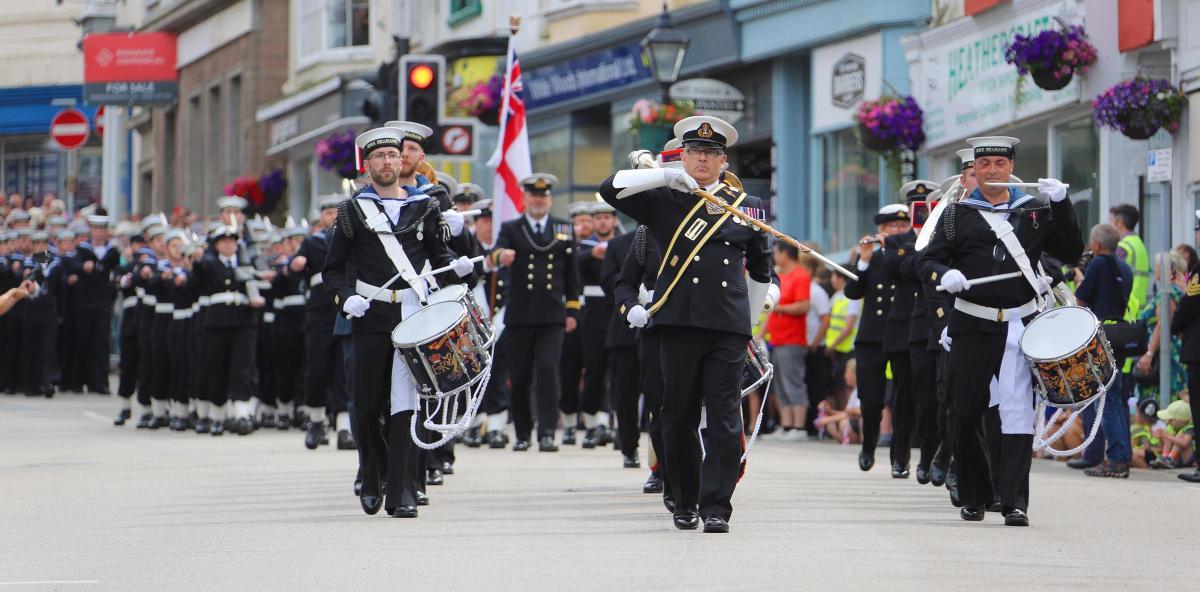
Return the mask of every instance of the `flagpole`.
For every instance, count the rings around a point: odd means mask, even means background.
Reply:
[[[512,65],[514,52],[515,36],[519,30],[521,17],[515,14],[510,16],[510,33],[506,53],[506,63],[499,124],[501,134],[493,155],[486,164],[491,167],[496,167],[499,163],[504,147],[504,135],[507,128],[507,122],[509,114],[509,98],[511,93],[512,77]]]

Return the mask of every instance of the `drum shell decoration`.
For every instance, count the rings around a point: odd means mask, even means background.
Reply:
[[[485,311],[476,301],[468,288],[461,284],[449,285],[429,294],[429,304],[441,302],[458,302],[465,307],[469,315],[472,328],[477,334],[484,349],[489,348],[495,339],[491,324]]]
[[[1070,409],[1080,407],[1111,386],[1115,378],[1117,370],[1115,358],[1102,326],[1098,321],[1094,321],[1093,333],[1084,345],[1066,354],[1049,358],[1037,358],[1025,355],[1026,360],[1035,378],[1035,390],[1050,406]],[[1039,319],[1035,318],[1028,327],[1032,327]],[[1089,317],[1096,318],[1088,311]]]
[[[415,344],[400,342],[396,335],[404,326],[403,321],[393,335],[393,342],[417,384],[421,397],[434,398],[456,394],[472,386],[482,378],[490,363],[490,359],[486,349],[480,341],[478,333],[472,325],[471,316],[465,306],[454,302],[457,315],[449,323],[447,329],[440,334]]]

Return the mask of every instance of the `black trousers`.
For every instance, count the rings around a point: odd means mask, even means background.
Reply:
[[[137,385],[137,400],[139,404],[146,407],[150,406],[155,363],[159,356],[166,356],[161,352],[155,352],[154,348],[153,331],[155,313],[153,311],[153,305],[139,305],[135,313],[139,315],[137,334],[139,357]]]
[[[999,471],[997,483],[993,483],[993,469],[986,432],[998,432],[995,426],[990,430],[985,430],[985,416],[989,408],[989,382],[999,371],[1007,337],[1006,331],[995,334],[973,333],[955,335],[948,369],[949,387],[955,409],[956,467],[960,497],[965,507],[982,508],[994,501],[997,485],[1001,502],[1003,506],[1028,509],[1028,475],[1031,464],[1032,435],[1001,435],[999,439]]]
[[[517,440],[530,440],[534,418],[532,409],[533,401],[531,391],[536,379],[536,400],[538,437],[553,437],[557,428],[559,403],[558,396],[560,387],[559,361],[564,358],[563,351],[564,329],[562,325],[508,325],[505,329],[508,339],[509,367],[512,383],[512,396],[511,407]]]
[[[508,329],[502,332],[495,345],[493,355],[491,375],[478,411],[484,414],[491,415],[502,413],[510,408],[511,394],[508,382],[510,374],[508,364]]]
[[[342,363],[342,351],[337,347],[337,342],[332,333],[333,325],[332,318],[327,324],[314,321],[314,316],[310,315],[304,334],[304,356],[305,364],[304,371],[305,405],[315,409],[326,409],[329,402],[329,391],[333,380],[334,368]],[[291,364],[285,364],[286,368]]]
[[[749,337],[733,333],[686,327],[659,326],[659,352],[664,380],[663,419],[663,436],[671,479],[677,505],[680,510],[698,508],[702,517],[715,516],[728,520],[732,513],[731,498],[739,477],[743,438],[740,398],[740,383]],[[706,410],[705,455],[702,462],[698,430],[702,408]]]
[[[363,480],[362,494],[378,495],[380,483],[390,465],[389,453],[384,433],[384,422],[390,419],[390,391],[393,354],[393,346],[389,333],[355,333],[350,337],[353,341],[354,411],[355,436]],[[410,439],[408,425],[404,423],[402,436]],[[393,434],[392,439],[398,438],[402,434]],[[399,454],[405,449],[398,449],[395,453]],[[408,463],[407,457],[399,461]]]
[[[57,319],[52,310],[30,306],[23,311],[21,332],[22,338],[20,350],[22,385],[25,392],[29,394],[42,394],[51,388],[54,370],[54,362],[57,336]]]
[[[561,383],[559,406],[563,414],[574,414],[580,412],[581,396],[581,380],[584,368],[583,347],[583,336],[581,331],[577,330],[569,334],[564,333],[561,349],[560,370],[560,385]],[[576,426],[563,426],[570,429]]]
[[[608,374],[608,350],[604,345],[606,333],[597,331],[582,332],[582,349],[584,373],[583,378],[583,393],[579,407],[579,411],[583,413],[594,414],[601,411],[607,411],[611,409],[611,403],[608,396],[607,382]]]
[[[57,373],[54,380],[59,386],[61,390],[77,392],[82,391],[82,381],[79,371],[79,361],[77,357],[77,344],[78,334],[77,330],[78,316],[72,305],[68,304],[67,309],[62,320],[58,325],[55,353],[57,360]]]
[[[384,509],[389,513],[397,507],[406,505],[416,506],[416,491],[424,489],[424,472],[420,466],[420,456],[425,452],[413,442],[410,431],[410,423],[415,411],[408,411],[390,415],[387,433],[387,488]],[[364,488],[368,481],[364,480]]]
[[[878,442],[886,392],[886,372],[887,360],[880,343],[857,343],[856,348],[857,361],[856,374],[862,417],[862,451],[873,458]]]
[[[203,309],[199,314],[194,314],[192,318],[188,320],[187,330],[189,355],[192,361],[189,374],[189,397],[198,401],[208,401],[208,391],[207,382],[209,378],[209,373],[205,363],[205,350],[203,320]]]
[[[1200,393],[1200,363],[1194,362],[1185,362],[1187,373],[1187,384],[1189,389],[1189,393]],[[1190,408],[1192,413],[1194,423],[1196,418],[1200,418],[1200,396],[1191,395],[1189,401]]]
[[[264,405],[273,406],[277,404],[278,395],[276,377],[276,362],[279,340],[276,335],[276,323],[263,321],[258,332],[256,351],[257,396]]]
[[[622,454],[632,456],[637,454],[640,435],[639,423],[640,415],[639,410],[641,371],[641,364],[635,345],[609,348],[611,380],[610,384],[614,399],[617,423],[618,441]],[[654,415],[658,415],[662,409],[654,410]]]
[[[75,358],[77,362],[77,370],[80,381],[92,392],[109,392],[108,379],[112,311],[111,306],[99,306],[97,307],[79,307],[76,317],[77,325],[76,329]]]
[[[921,454],[917,465],[928,469],[942,439],[941,424],[938,419],[937,368],[936,357],[937,353],[928,349],[925,342],[911,344],[909,353],[911,396],[916,406],[916,434]]]
[[[252,327],[211,328],[205,328],[205,358],[209,376],[207,381],[209,401],[216,407],[224,406],[229,400],[240,401],[250,401],[250,386],[246,381],[247,372],[245,367],[253,360],[252,354],[254,347],[254,332]]]
[[[660,344],[657,333],[652,330],[643,330],[639,332],[638,354],[640,359],[641,379],[641,390],[645,397],[645,405],[649,413],[649,431],[651,444],[656,454],[657,465],[652,467],[664,482],[664,497],[675,498],[669,475],[665,444],[663,440],[663,424],[662,415],[664,384],[663,370],[659,353]]]
[[[907,467],[910,463],[912,443],[917,412],[911,383],[912,375],[908,351],[902,352],[890,352],[886,355],[892,371],[892,416],[893,438],[889,453],[892,464]]]
[[[168,378],[169,390],[169,397],[171,401],[186,404],[189,399],[189,378],[191,374],[193,358],[192,359],[189,350],[188,327],[189,319],[171,319],[167,327],[168,341],[167,345],[171,371]]]
[[[127,335],[123,334],[120,338],[120,351],[119,374],[118,395],[123,398],[131,398],[136,391],[139,366],[140,352],[138,340],[138,333]]]
[[[21,324],[20,315],[24,302],[18,301],[5,316],[0,316],[0,338],[6,346],[0,357],[0,389],[8,393],[14,393],[20,389],[21,385],[20,367],[21,359],[19,348],[9,344],[18,344],[23,343],[21,339]]]
[[[150,388],[151,399],[155,400],[166,401],[170,400],[170,378],[173,371],[171,364],[171,349],[169,345],[170,341],[168,333],[172,317],[171,313],[155,313],[152,325],[151,338],[151,345],[155,352],[155,362],[152,369]]]
[[[274,379],[277,404],[291,403],[299,399],[300,403],[304,403],[304,396],[297,396],[301,389],[301,381],[305,372],[296,367],[292,361],[305,360],[305,335],[301,333],[288,334],[281,333],[276,336],[275,360],[274,369],[275,375]]]
[[[939,432],[941,436],[939,462],[950,461],[944,467],[948,468],[953,466],[956,437],[954,427],[956,422],[952,396],[949,396],[949,382],[948,375],[949,353],[944,351],[937,351],[935,355],[936,369],[937,373],[936,388],[938,411],[937,419]]]

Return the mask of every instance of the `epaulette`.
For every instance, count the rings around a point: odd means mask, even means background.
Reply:
[[[1200,296],[1200,274],[1194,272],[1189,279],[1186,286],[1186,296]]]
[[[644,266],[646,262],[647,252],[648,227],[644,225],[640,225],[634,230],[633,249],[635,259],[640,266]]]
[[[351,205],[352,200],[343,200],[337,204],[338,214],[336,220],[336,227],[349,239],[353,239],[354,235],[353,226],[349,217],[353,214],[353,209]]]

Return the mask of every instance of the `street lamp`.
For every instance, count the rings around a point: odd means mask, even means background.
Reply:
[[[670,104],[669,88],[678,78],[689,42],[688,36],[672,26],[666,2],[664,0],[663,9],[655,26],[640,43],[641,47],[649,62],[651,71],[656,81],[662,86],[663,104]]]

